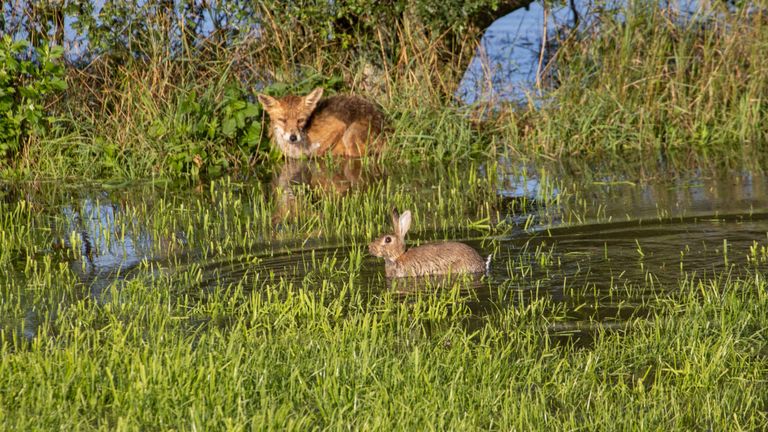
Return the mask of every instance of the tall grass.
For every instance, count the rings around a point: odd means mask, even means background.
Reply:
[[[566,40],[556,54],[555,75],[558,87],[552,94],[547,108],[534,112],[527,122],[528,133],[521,138],[512,138],[523,152],[533,149],[560,158],[587,155],[594,159],[630,158],[634,160],[711,164],[731,166],[755,159],[762,160],[767,137],[766,118],[768,63],[763,53],[768,43],[764,8],[761,4],[729,11],[724,7],[712,7],[716,11],[683,18],[671,9],[655,8],[648,2],[634,2],[621,17],[602,16],[599,25],[584,34]]]
[[[319,84],[336,91],[359,93],[382,104],[392,122],[393,135],[387,157],[392,160],[435,161],[473,159],[485,154],[511,153],[515,157],[556,159],[579,158],[592,162],[626,160],[652,166],[735,165],[760,159],[765,141],[766,79],[764,15],[759,5],[718,11],[718,15],[684,20],[645,1],[637,1],[623,13],[601,12],[594,26],[562,39],[547,71],[553,87],[543,106],[515,107],[471,116],[454,102],[454,93],[475,45],[470,33],[457,48],[455,39],[424,30],[419,23],[405,19],[378,42],[384,49],[348,51],[314,33],[300,34],[276,23],[258,39],[249,34],[233,39],[213,39],[172,51],[158,35],[139,58],[119,62],[104,56],[86,67],[70,69],[68,94],[51,105],[62,121],[55,136],[34,140],[19,162],[24,174],[127,177],[194,175],[269,166],[278,154],[270,153],[261,112],[230,136],[217,129],[228,115],[228,100],[252,102],[257,88],[275,93],[304,92]],[[190,99],[199,105],[190,110]]]

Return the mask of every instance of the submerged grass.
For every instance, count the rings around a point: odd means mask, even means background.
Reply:
[[[272,214],[281,201],[264,185],[221,180],[179,194],[161,183],[73,199],[71,203],[45,206],[45,187],[0,204],[0,317],[0,424],[7,429],[47,428],[131,430],[151,428],[199,429],[592,429],[737,430],[766,428],[768,359],[765,354],[768,299],[758,243],[747,261],[722,251],[729,264],[723,272],[698,275],[682,271],[678,282],[660,283],[652,276],[629,283],[613,282],[601,290],[563,266],[564,253],[543,242],[528,242],[512,255],[495,254],[495,273],[483,280],[461,277],[450,280],[385,282],[382,263],[364,255],[364,244],[388,225],[387,212],[391,203],[414,210],[412,241],[450,236],[469,239],[494,202],[499,173],[457,166],[433,173],[412,189],[395,187],[397,175],[337,194],[297,187],[302,213],[274,223]],[[487,251],[509,230],[496,223],[485,231]],[[545,280],[566,271],[562,289],[545,288]],[[601,318],[604,309],[625,308],[614,320]],[[638,257],[635,266],[646,272],[646,260]],[[557,213],[555,202],[543,212]]]

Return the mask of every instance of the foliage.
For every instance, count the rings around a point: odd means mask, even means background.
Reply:
[[[196,175],[201,168],[210,173],[214,174],[227,167],[228,162],[223,152],[234,146],[252,151],[259,149],[262,138],[260,118],[261,114],[261,107],[246,100],[244,90],[235,84],[230,84],[224,89],[222,97],[218,101],[210,91],[199,95],[195,89],[177,95],[174,109],[155,119],[147,130],[150,138],[166,142],[169,156],[169,168],[176,173],[191,172]]]
[[[228,81],[226,74],[222,78],[222,85],[200,89],[183,89],[176,92],[175,101],[162,110],[162,114],[152,120],[147,130],[148,137],[162,143],[168,158],[167,166],[174,174],[191,174],[195,176],[200,174],[217,175],[233,165],[247,162],[248,158],[269,153],[269,137],[264,126],[268,121],[261,105],[254,101],[253,92],[235,81]],[[313,74],[294,84],[274,83],[261,90],[269,95],[280,96],[291,93],[305,94],[316,87],[321,86],[329,90],[329,95],[343,84],[338,77],[327,78],[318,74]]]
[[[417,2],[402,0],[357,0],[338,2],[311,0],[298,1],[272,0],[257,2],[226,0],[214,2],[199,0],[180,2],[105,2],[99,6],[92,0],[71,0],[63,2],[27,1],[15,2],[22,7],[6,9],[6,33],[25,32],[32,41],[47,40],[52,33],[62,43],[64,21],[69,20],[77,40],[88,39],[89,58],[105,55],[125,61],[158,50],[177,55],[213,40],[220,42],[233,43],[256,28],[265,39],[287,39],[300,35],[301,45],[316,43],[343,50],[353,47],[366,52],[378,52],[391,46],[405,19],[413,19],[438,35],[452,29],[457,33],[483,30],[472,27],[475,14],[498,8],[499,0],[424,0]],[[274,49],[284,50],[286,46],[275,46]]]
[[[63,55],[63,49],[59,47],[30,48],[27,41],[13,41],[9,35],[5,35],[0,42],[0,160],[10,157],[18,152],[27,136],[44,133],[52,119],[47,115],[44,103],[47,97],[68,88],[64,78],[65,70],[57,60]]]

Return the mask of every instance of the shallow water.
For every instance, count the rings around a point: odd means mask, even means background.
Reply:
[[[548,4],[546,10],[542,2],[533,2],[526,8],[519,9],[498,19],[484,31],[476,52],[464,74],[456,94],[464,103],[471,104],[480,102],[493,104],[502,101],[509,101],[524,104],[531,102],[537,106],[546,95],[548,88],[546,77],[554,72],[557,66],[552,60],[560,42],[568,37],[574,30],[586,37],[599,30],[600,22],[609,16],[621,21],[632,2],[624,0],[573,0],[562,4]],[[696,20],[703,22],[718,17],[729,4],[721,3],[701,2],[697,0],[664,0],[658,2],[659,8],[663,9],[670,19],[684,24]],[[633,7],[648,7],[651,2]]]
[[[82,295],[104,303],[110,289],[133,279],[182,276],[183,295],[205,301],[206,296],[239,284],[253,289],[281,282],[307,288],[351,282],[367,296],[393,294],[407,302],[422,296],[438,295],[451,284],[425,280],[386,281],[382,260],[365,254],[365,243],[375,235],[340,238],[296,226],[290,218],[276,217],[258,224],[256,214],[269,200],[290,206],[291,194],[326,187],[330,178],[336,194],[359,193],[376,195],[384,174],[327,176],[316,170],[305,176],[277,176],[273,179],[227,179],[195,186],[141,183],[115,189],[101,185],[68,186],[59,182],[0,186],[0,201],[8,210],[21,200],[31,209],[21,229],[32,244],[15,245],[0,254],[0,282],[5,300],[17,301],[21,309],[0,319],[2,330],[16,329],[27,337],[35,336],[39,323]],[[464,305],[472,311],[467,326],[480,326],[494,315],[529,299],[550,297],[562,311],[562,319],[551,324],[551,335],[557,339],[587,344],[598,329],[620,329],[627,319],[644,316],[648,300],[706,277],[742,276],[766,262],[760,248],[768,243],[768,176],[749,173],[696,174],[643,182],[622,178],[592,178],[528,167],[513,167],[501,161],[494,184],[497,208],[485,227],[445,226],[422,215],[407,237],[412,244],[445,239],[464,241],[492,258],[490,274],[461,282]],[[387,172],[387,181],[419,202],[432,199],[443,173],[414,185],[412,173]],[[53,269],[65,267],[72,280],[61,280],[62,293],[38,292],[47,266]],[[230,239],[253,236],[243,247]],[[247,233],[230,232],[239,226],[252,227]],[[254,221],[233,221],[234,214]],[[194,238],[194,233],[205,231],[207,238]],[[247,209],[228,214],[227,207]],[[163,209],[166,215],[153,214],[153,209]]]

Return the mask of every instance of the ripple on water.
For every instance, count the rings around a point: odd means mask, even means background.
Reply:
[[[551,333],[562,340],[588,342],[597,329],[620,329],[627,319],[645,316],[649,301],[661,292],[675,292],[683,279],[749,271],[747,256],[755,243],[768,244],[768,177],[749,173],[711,177],[695,176],[648,182],[571,179],[552,175],[563,186],[553,187],[530,172],[523,176],[512,171],[499,173],[499,199],[520,199],[536,205],[514,206],[496,222],[515,226],[488,237],[458,227],[449,231],[416,230],[408,235],[411,244],[439,239],[465,241],[485,255],[493,255],[490,274],[482,278],[459,279],[458,288],[469,314],[465,325],[476,328],[505,309],[546,295],[553,307],[562,309],[562,320],[552,324]],[[46,311],[52,314],[58,307],[40,304],[40,296],[31,285],[35,277],[26,260],[68,265],[82,290],[58,298],[73,301],[80,295],[103,301],[110,288],[132,278],[185,276],[184,291],[179,293],[201,302],[217,291],[239,286],[252,291],[277,283],[307,288],[331,283],[341,286],[351,279],[366,296],[392,295],[405,303],[438,290],[453,290],[457,282],[386,281],[382,260],[364,254],[365,243],[350,243],[320,236],[309,240],[301,238],[263,239],[246,248],[216,251],[214,238],[211,250],[196,249],[178,229],[172,240],[151,235],[152,227],[142,225],[129,210],[137,201],[157,199],[152,193],[170,193],[139,187],[117,199],[96,190],[50,198],[47,210],[36,215],[30,229],[39,231],[41,244],[27,249],[37,252],[30,257],[20,249],[10,260],[0,262],[0,280],[15,297],[20,308],[0,321],[0,328],[21,328],[25,337],[33,336]],[[217,205],[181,191],[180,207],[199,209]],[[42,242],[60,238],[64,250],[79,249],[80,253],[59,253]],[[525,230],[520,225],[531,216],[535,222]]]

